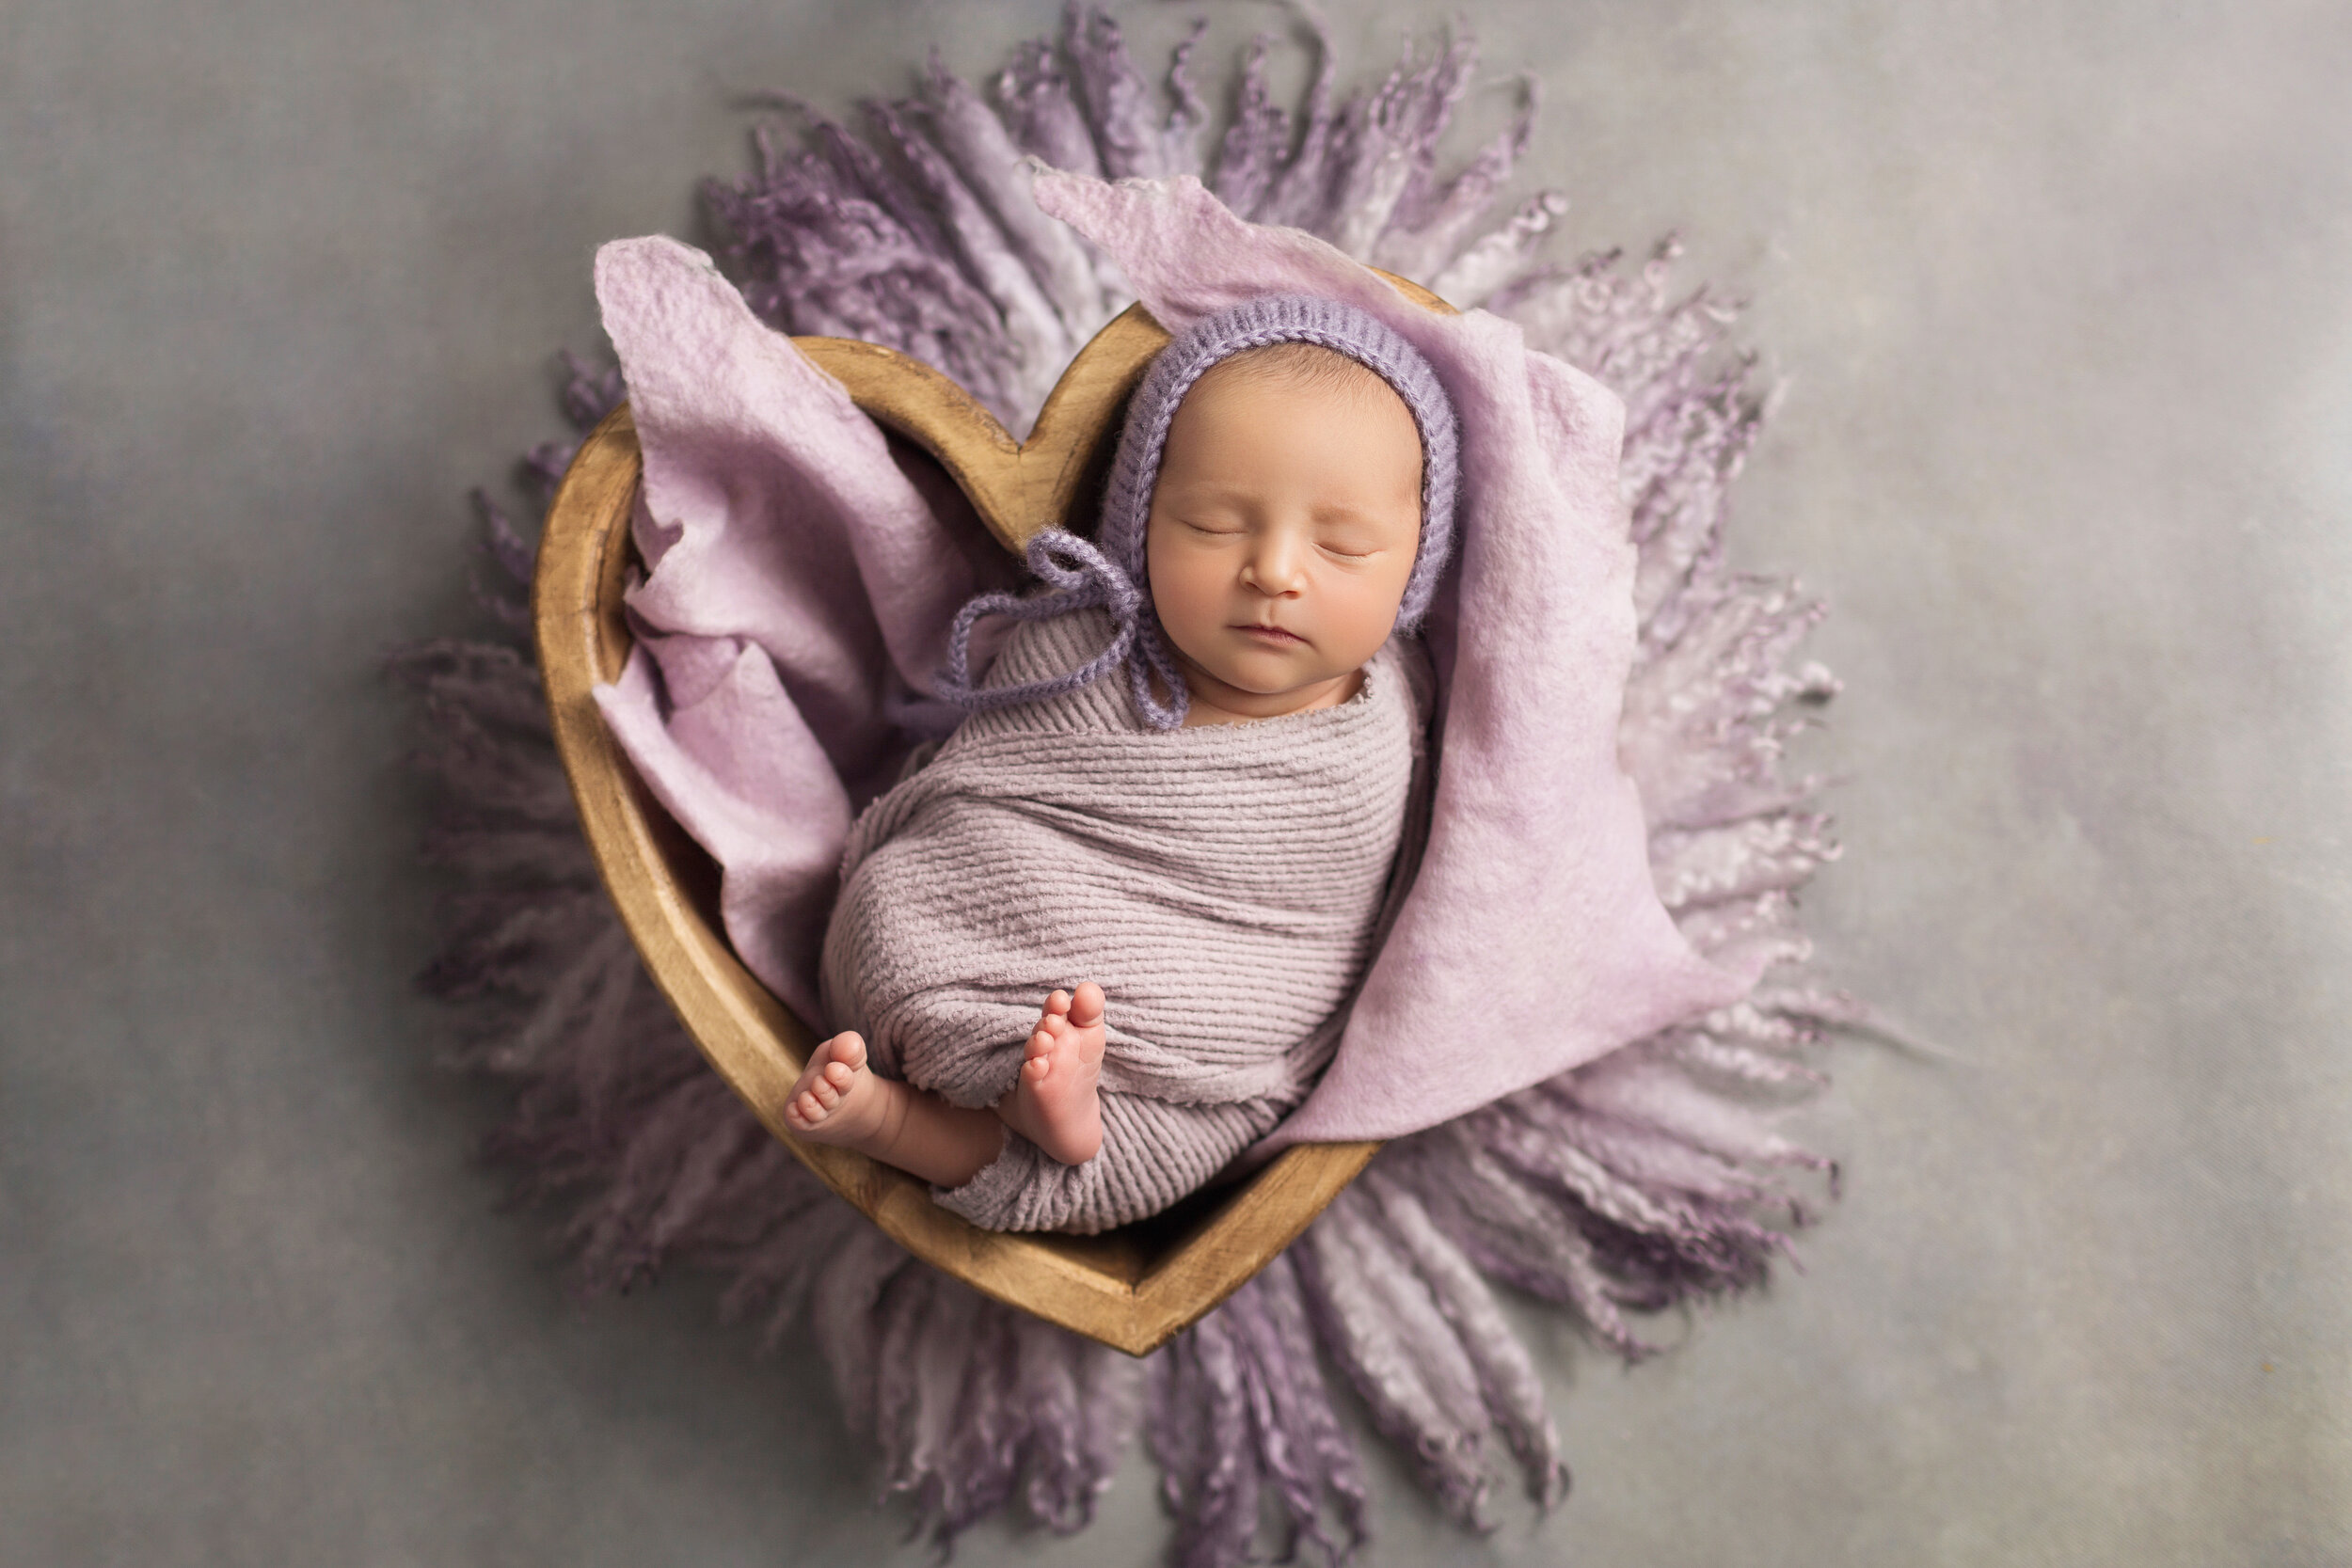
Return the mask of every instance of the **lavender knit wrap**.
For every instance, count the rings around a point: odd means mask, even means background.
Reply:
[[[987,593],[964,604],[953,624],[939,694],[966,708],[984,709],[1034,701],[1087,686],[1124,663],[1136,710],[1152,729],[1171,730],[1183,725],[1189,699],[1150,598],[1145,534],[1150,507],[1173,420],[1185,395],[1212,367],[1237,353],[1283,342],[1308,342],[1344,355],[1379,375],[1403,400],[1415,422],[1422,449],[1422,525],[1415,562],[1400,602],[1395,631],[1414,632],[1428,608],[1452,546],[1459,468],[1457,415],[1433,366],[1402,335],[1365,310],[1333,299],[1279,293],[1249,299],[1199,320],[1162,349],[1132,401],[1104,497],[1097,540],[1092,544],[1060,529],[1044,530],[1031,541],[1025,556],[1030,571],[1048,586],[1042,594]],[[976,688],[969,671],[969,639],[979,618],[996,614],[1032,621],[1088,607],[1106,608],[1116,627],[1112,641],[1089,662],[1060,676],[1016,686]],[[1152,689],[1154,674],[1170,700],[1163,704]]]

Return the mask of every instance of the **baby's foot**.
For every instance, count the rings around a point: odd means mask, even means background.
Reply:
[[[1090,981],[1078,987],[1074,996],[1057,990],[1046,1002],[1038,1026],[1026,1043],[1019,1082],[999,1109],[1006,1121],[1056,1161],[1068,1164],[1084,1164],[1100,1150],[1102,1129],[1098,1083],[1105,1044],[1104,991]]]
[[[825,1041],[812,1053],[808,1065],[789,1094],[784,1118],[794,1132],[814,1141],[864,1148],[885,1132],[889,1099],[887,1085],[868,1068],[866,1043],[858,1034],[847,1031]]]

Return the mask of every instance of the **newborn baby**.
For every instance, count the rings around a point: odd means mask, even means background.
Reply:
[[[1431,684],[1411,632],[1430,601],[1452,535],[1456,443],[1454,411],[1427,361],[1369,313],[1327,300],[1277,295],[1204,318],[1165,349],[1135,398],[1106,495],[1098,547],[1062,532],[1041,534],[1028,554],[1048,593],[977,598],[957,618],[943,689],[975,710],[941,749],[863,815],[851,832],[823,959],[824,1005],[842,1031],[819,1045],[789,1098],[786,1119],[801,1136],[851,1148],[933,1182],[940,1202],[987,1228],[1097,1231],[1153,1213],[1213,1178],[1297,1103],[1329,1059],[1395,883]],[[969,636],[984,614],[1020,621],[982,683],[967,679]]]

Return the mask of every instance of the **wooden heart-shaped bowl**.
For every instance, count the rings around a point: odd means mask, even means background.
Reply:
[[[1246,1180],[1198,1195],[1159,1216],[1096,1237],[984,1231],[936,1205],[922,1180],[848,1150],[804,1142],[788,1132],[782,1113],[818,1036],[763,988],[731,951],[717,916],[718,868],[649,796],[604,724],[591,691],[620,675],[632,643],[621,612],[642,455],[628,406],[607,417],[582,446],[559,488],[543,531],[534,586],[534,627],[555,737],[595,861],[649,972],[707,1058],[775,1135],[829,1185],[913,1254],[990,1295],[1131,1354],[1143,1355],[1203,1316],[1294,1240],[1376,1151],[1376,1142],[1295,1146]],[[1130,396],[1168,335],[1138,305],[1109,323],[1081,352],[1049,396],[1027,443],[1016,442],[978,403],[938,371],[883,346],[841,339],[796,338],[797,347],[843,384],[860,408],[938,460],[998,539],[1018,554],[1035,532],[1091,505]],[[1451,308],[1401,278],[1397,284],[1430,309]]]

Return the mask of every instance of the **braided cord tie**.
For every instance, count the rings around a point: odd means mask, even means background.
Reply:
[[[946,662],[937,684],[940,697],[970,710],[987,710],[1042,699],[1080,689],[1107,674],[1141,644],[1145,657],[1131,662],[1131,683],[1139,710],[1155,729],[1172,729],[1181,725],[1186,708],[1185,689],[1158,638],[1141,626],[1147,609],[1142,594],[1129,576],[1090,543],[1063,530],[1042,530],[1028,545],[1025,559],[1031,573],[1047,585],[1048,592],[1028,596],[1004,592],[977,595],[963,606],[951,625]],[[969,668],[971,634],[980,618],[995,614],[1031,622],[1098,605],[1109,610],[1117,629],[1108,644],[1085,665],[1067,673],[1016,686],[982,689],[973,685]],[[1174,696],[1173,705],[1160,703],[1150,690],[1152,673],[1157,673]]]

